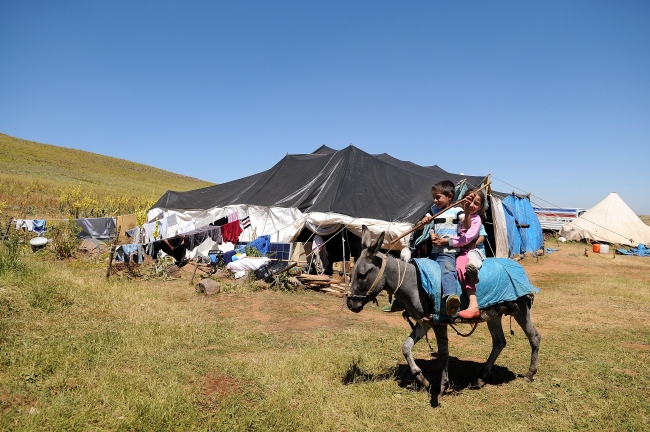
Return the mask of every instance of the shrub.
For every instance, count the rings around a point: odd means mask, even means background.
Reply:
[[[19,234],[12,230],[0,244],[0,274],[21,268],[22,264],[20,258],[22,247]]]
[[[77,235],[81,232],[81,228],[76,224],[74,219],[71,218],[64,222],[52,225],[49,229],[49,237],[52,241],[52,245],[56,254],[57,258],[62,259],[69,258],[75,255],[75,253],[81,242]]]

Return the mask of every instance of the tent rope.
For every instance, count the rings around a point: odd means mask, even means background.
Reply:
[[[602,228],[630,241],[634,243],[641,243],[635,241],[632,239],[626,237],[626,236],[619,233],[601,225],[600,225],[581,216],[584,220]],[[546,203],[553,205],[554,207],[561,208],[561,207],[542,198],[532,194],[533,193],[528,193],[529,195],[534,197]],[[492,176],[496,180],[506,184],[525,193],[527,192],[522,189],[517,187],[505,181]]]

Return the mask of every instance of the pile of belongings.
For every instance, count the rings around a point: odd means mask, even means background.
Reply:
[[[270,235],[265,235],[259,237],[252,242],[245,246],[241,246],[232,250],[223,253],[223,258],[227,269],[234,273],[236,278],[243,276],[248,271],[255,271],[264,266],[268,265],[271,259],[265,256],[259,257],[248,257],[245,252],[246,248],[254,248],[262,255],[266,255],[268,252],[270,244]]]
[[[629,255],[647,257],[645,256],[650,256],[650,247],[647,246],[643,244],[639,244],[636,248],[633,247],[628,250],[620,248],[616,248],[616,253],[623,255]]]

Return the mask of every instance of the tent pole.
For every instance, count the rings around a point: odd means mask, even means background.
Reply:
[[[342,244],[343,256],[342,254],[343,269],[344,283],[346,283],[346,289],[347,287],[346,269],[345,252],[345,240],[343,236],[343,232],[341,232],[342,236]]]

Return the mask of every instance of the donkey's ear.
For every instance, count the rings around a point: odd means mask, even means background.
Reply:
[[[383,244],[383,241],[385,236],[385,232],[382,232],[377,240],[371,246],[367,248],[367,256],[370,257],[374,257],[379,250]]]
[[[370,231],[366,225],[362,225],[362,247],[366,249],[371,247],[372,243],[372,235]]]

